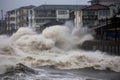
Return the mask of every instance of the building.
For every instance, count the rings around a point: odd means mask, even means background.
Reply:
[[[29,23],[29,18],[28,20],[29,15],[29,11],[36,6],[31,5],[29,6],[20,7],[20,8],[16,10],[16,21],[17,25],[15,25],[19,28],[20,27],[28,27]]]
[[[76,11],[75,12],[75,21],[74,19],[75,25],[76,27],[85,26],[93,27],[94,26],[104,25],[106,21],[104,21],[108,18],[112,18],[110,17],[116,16],[120,17],[120,0],[90,0],[89,3],[90,1],[91,5],[83,7],[82,11],[81,9]]]
[[[42,5],[37,7],[36,7],[32,9],[31,10],[29,13],[29,22],[30,20],[29,25],[31,27],[37,27],[35,26],[39,27],[45,24],[46,23],[47,23],[51,21],[57,21],[64,22],[68,20],[72,20],[74,23],[75,13],[73,13],[77,10],[83,9],[82,8],[86,5]]]
[[[16,29],[16,23],[17,25],[16,20],[16,10],[10,10],[12,11],[7,11],[6,15],[6,19],[7,29],[8,30]]]
[[[20,7],[20,8],[8,11],[7,11],[6,15],[7,31],[16,30],[21,27],[34,27],[36,29],[41,27],[42,26],[43,28],[43,25],[52,21],[54,22],[55,21],[61,22],[63,23],[68,20],[72,20],[76,26],[77,19],[76,21],[75,18],[76,16],[77,18],[76,13],[76,11],[80,10],[87,5],[41,5],[37,7],[31,5],[29,6]],[[81,21],[80,23],[82,23]]]
[[[106,21],[105,20],[112,17],[113,15],[113,11],[107,6],[99,4],[94,4],[90,6],[88,6],[82,9],[82,18],[83,26],[86,26],[93,27],[105,24]]]
[[[34,7],[36,6],[31,5],[29,6],[27,6],[21,7],[17,9],[11,10],[6,12],[6,19],[7,27],[7,31],[16,30],[21,27],[27,27],[29,23],[29,19],[28,18],[29,14],[29,10],[33,8]]]
[[[113,10],[114,14],[113,13],[114,17],[116,15],[120,17],[120,0],[91,0],[90,3],[91,1],[91,5],[96,4],[100,4],[108,6]]]
[[[111,40],[118,41],[120,40],[120,35],[119,37],[120,33],[120,18],[118,17],[113,17],[111,18],[106,20],[106,24],[95,28],[92,28],[95,30],[97,39],[107,40]]]

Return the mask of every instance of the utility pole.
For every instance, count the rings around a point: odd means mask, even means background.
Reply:
[[[0,32],[2,32],[3,24],[3,10],[1,10],[1,21]]]

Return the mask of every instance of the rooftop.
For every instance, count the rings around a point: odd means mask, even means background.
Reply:
[[[18,8],[21,9],[30,9],[36,7],[32,5],[28,5],[30,6],[25,6]]]
[[[25,6],[15,9],[7,11],[7,13],[13,12],[20,9],[30,9],[36,7],[32,5],[28,5],[30,6]]]
[[[33,8],[36,10],[46,10],[44,9],[49,10],[72,10],[81,9],[86,6],[88,5],[43,5]]]
[[[108,10],[109,8],[109,7],[104,5],[98,4],[93,4],[95,5],[88,6],[82,9],[83,10]]]

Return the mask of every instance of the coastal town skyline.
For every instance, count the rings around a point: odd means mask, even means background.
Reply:
[[[0,10],[4,10],[3,11],[4,16],[6,12],[7,11],[18,8],[24,6],[32,5],[37,6],[39,6],[43,4],[57,4],[55,5],[60,4],[62,4],[65,5],[63,4],[68,5],[82,5],[82,4],[86,5],[90,4],[87,2],[90,0],[68,0],[70,1],[62,0],[23,0],[25,1],[21,0],[0,0]],[[0,14],[1,15],[1,11]],[[0,17],[1,19],[1,16]]]

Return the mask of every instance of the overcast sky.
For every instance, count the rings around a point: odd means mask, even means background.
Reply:
[[[90,0],[0,0],[0,11],[3,10],[5,15],[5,12],[10,10],[18,8],[22,6],[34,5],[37,6],[44,4],[70,4],[79,5],[83,4],[81,5],[86,4],[84,5],[88,4],[88,1]],[[1,11],[0,13],[0,19],[1,17]]]

